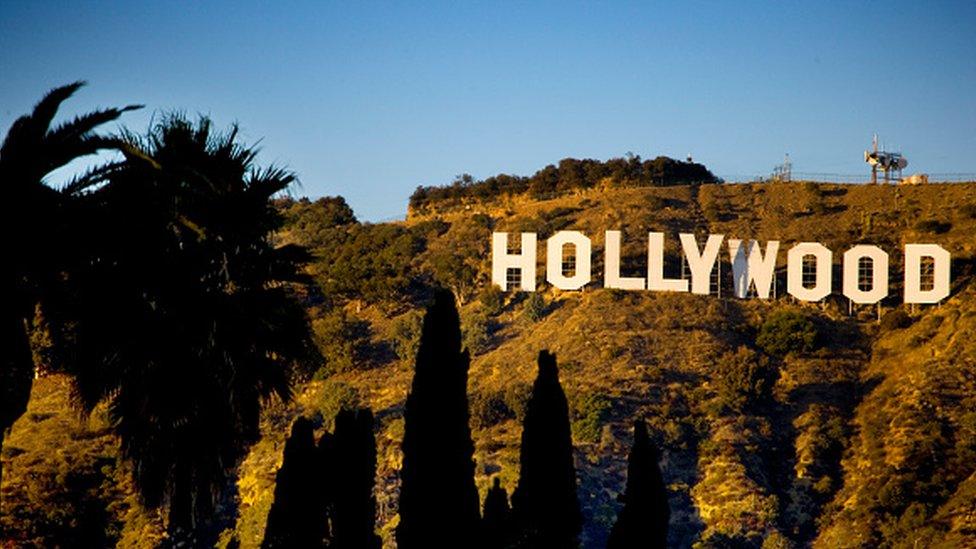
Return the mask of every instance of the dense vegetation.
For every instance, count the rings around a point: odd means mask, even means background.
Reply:
[[[606,161],[568,158],[562,160],[556,165],[550,164],[529,177],[501,174],[478,181],[466,174],[459,176],[448,186],[419,186],[411,196],[409,204],[412,211],[422,211],[430,205],[456,202],[466,199],[486,200],[502,195],[518,195],[525,194],[535,199],[547,198],[571,191],[594,188],[608,181],[617,186],[668,186],[695,183],[715,183],[719,180],[702,164],[659,156],[652,160],[642,160],[637,154],[621,158],[613,158]]]
[[[361,340],[367,349],[353,370],[338,375],[344,382],[358,385],[378,406],[400,406],[409,378],[402,376],[419,332],[414,311],[432,284],[449,285],[451,271],[466,267],[477,282],[470,290],[456,285],[464,343],[473,358],[468,390],[477,484],[484,499],[483,520],[506,524],[518,523],[505,495],[519,483],[521,436],[533,380],[524,365],[541,347],[560,351],[565,387],[583,521],[580,541],[587,547],[603,546],[622,507],[611,495],[625,493],[628,424],[634,416],[646,419],[649,439],[667,458],[663,476],[671,510],[670,545],[702,547],[893,544],[909,525],[929,517],[942,523],[928,535],[935,540],[961,535],[945,518],[973,503],[961,478],[973,471],[957,461],[929,462],[921,477],[913,475],[898,486],[900,494],[933,471],[952,472],[943,492],[908,510],[903,501],[920,502],[919,495],[869,504],[856,514],[840,500],[866,479],[855,467],[863,458],[846,458],[862,446],[859,437],[877,437],[889,445],[905,436],[897,426],[861,433],[856,427],[866,417],[879,416],[886,397],[874,400],[876,348],[880,345],[925,347],[927,339],[904,335],[933,313],[927,309],[912,311],[897,306],[897,294],[885,301],[884,322],[876,324],[874,310],[860,309],[849,317],[846,304],[831,298],[819,307],[799,306],[782,297],[772,302],[602,291],[595,282],[583,293],[544,291],[528,295],[503,293],[487,285],[487,243],[490,230],[536,230],[543,236],[568,226],[596,234],[608,226],[681,230],[697,226],[703,231],[786,240],[821,240],[836,248],[858,241],[888,243],[900,233],[913,240],[918,218],[944,219],[953,224],[940,241],[956,255],[956,293],[968,285],[973,246],[964,233],[973,221],[938,204],[970,201],[965,188],[922,189],[815,187],[820,219],[810,215],[810,185],[796,185],[616,190],[599,199],[564,197],[515,205],[473,202],[463,213],[421,216],[396,228],[413,236],[419,253],[398,263],[399,291],[328,296],[329,307],[370,326]],[[399,441],[403,424],[393,418],[378,428],[390,476],[400,467]],[[646,250],[625,241],[625,263],[639,265]],[[968,431],[950,427],[964,416],[950,411],[940,422],[960,441]],[[381,464],[379,476],[390,497],[396,496],[397,478],[385,475]],[[380,524],[396,525],[396,508],[380,506]],[[451,268],[438,267],[440,250],[457,250]],[[924,444],[929,435],[912,428],[912,444]],[[383,344],[409,351],[384,354]],[[284,238],[299,238],[299,231],[284,231]],[[392,530],[381,527],[386,540],[393,541]],[[945,335],[965,328],[942,326]],[[904,365],[896,369],[906,373],[919,366]],[[373,252],[345,251],[357,258]]]

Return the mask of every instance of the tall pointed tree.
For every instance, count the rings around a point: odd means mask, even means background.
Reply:
[[[3,257],[0,261],[0,391],[0,451],[7,430],[26,410],[34,375],[34,366],[29,342],[28,325],[34,317],[35,309],[59,283],[64,237],[88,220],[70,218],[63,205],[70,195],[55,190],[45,184],[46,175],[75,159],[101,150],[118,148],[119,141],[92,133],[98,126],[117,119],[122,113],[140,106],[94,111],[52,128],[51,124],[61,104],[83,86],[83,81],[51,90],[34,108],[31,114],[20,117],[11,126],[0,148],[0,231],[4,236]]]
[[[333,540],[332,518],[334,513],[334,485],[336,481],[335,455],[336,451],[335,438],[332,433],[326,431],[321,436],[316,446],[316,475],[308,481],[319,490],[319,496],[316,501],[317,522],[307,526],[315,529],[318,539],[324,540],[325,547],[331,547]]]
[[[576,491],[577,484],[575,472],[568,403],[559,381],[556,356],[544,350],[538,356],[538,375],[534,383],[532,394],[526,408],[523,428],[520,459],[520,479],[512,497],[512,511],[517,531],[517,546],[522,547],[543,547],[557,549],[578,547],[578,537],[583,523]]]
[[[270,199],[291,184],[295,176],[284,170],[254,166],[255,150],[238,143],[236,129],[224,134],[214,132],[208,119],[193,123],[178,115],[163,118],[145,137],[126,136],[130,150],[127,160],[87,175],[70,188],[89,191],[75,205],[91,221],[73,235],[82,252],[66,281],[70,291],[60,316],[72,324],[67,333],[78,400],[88,410],[105,401],[125,458],[132,463],[135,483],[148,507],[166,506],[172,541],[209,545],[228,509],[216,506],[251,443],[258,438],[259,414],[268,398],[289,399],[292,375],[316,359],[305,311],[289,290],[303,279],[298,270],[305,254],[293,247],[275,248],[270,237],[282,222]]]
[[[396,534],[399,549],[424,549],[432,547],[469,547],[477,535],[480,517],[478,495],[474,480],[473,444],[469,424],[467,389],[469,353],[462,350],[460,322],[454,298],[448,291],[438,290],[425,315],[412,385],[405,407],[405,426],[399,509],[400,520]]]
[[[315,481],[324,474],[317,454],[312,425],[309,420],[300,417],[293,424],[290,436],[285,445],[282,464],[277,473],[273,505],[269,511],[262,549],[302,547],[313,548],[323,546],[324,540],[317,528],[318,524],[327,522],[320,503],[324,496],[321,483]]]
[[[659,466],[659,455],[657,449],[649,439],[646,426],[641,419],[635,422],[633,444],[629,457],[626,489],[620,500],[624,504],[612,529],[608,541],[607,549],[655,549],[667,547],[667,537],[670,514],[667,490]]]
[[[511,523],[510,510],[507,491],[500,485],[500,478],[494,477],[492,486],[487,492],[483,506],[482,531],[482,548],[487,549],[501,549],[508,546],[511,536]]]
[[[376,501],[374,491],[376,468],[376,445],[373,430],[373,416],[369,409],[341,410],[335,418],[334,441],[334,456],[330,473],[333,498],[331,514],[332,534],[332,549],[379,549],[382,541],[375,532]]]

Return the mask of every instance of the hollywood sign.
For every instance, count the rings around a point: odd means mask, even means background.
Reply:
[[[678,234],[691,279],[664,277],[664,233],[648,232],[646,277],[621,276],[621,231],[605,231],[603,287],[608,288],[690,293],[708,295],[711,291],[711,278],[725,240],[727,244],[732,273],[734,296],[745,299],[754,286],[756,298],[769,299],[780,247],[779,241],[767,241],[764,251],[755,240],[724,239],[724,235],[709,235],[702,249],[693,234]],[[905,244],[904,249],[903,297],[905,303],[937,303],[949,296],[951,258],[948,251],[936,244]],[[843,254],[842,293],[855,304],[876,304],[889,295],[889,255],[876,245],[855,245]],[[787,292],[798,300],[815,302],[826,298],[833,290],[833,252],[819,242],[801,242],[787,251]],[[580,231],[559,231],[546,241],[546,279],[552,286],[564,290],[579,290],[592,281],[592,241]],[[509,233],[495,232],[492,236],[492,282],[507,291],[516,284],[521,291],[536,291],[537,234],[529,232],[520,233],[520,250],[516,254],[509,250]],[[517,270],[517,281],[512,275]]]

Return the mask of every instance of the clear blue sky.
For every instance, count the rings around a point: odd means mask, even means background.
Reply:
[[[501,172],[527,174],[567,156],[605,159],[631,151],[646,157],[692,155],[720,175],[764,175],[789,151],[798,172],[865,173],[862,155],[874,131],[909,157],[909,172],[976,172],[976,2],[816,2],[534,3],[272,3],[212,2],[206,7],[180,3],[133,6],[120,2],[69,5],[7,1],[0,3],[0,128],[4,131],[50,87],[83,78],[91,84],[66,105],[65,115],[99,107],[144,102],[146,111],[125,116],[127,126],[144,130],[154,111],[174,109],[209,114],[221,125],[239,121],[248,141],[262,140],[260,161],[281,163],[299,172],[306,196],[343,194],[362,219],[377,220],[404,214],[408,194],[419,184],[444,184],[463,171],[480,178]]]

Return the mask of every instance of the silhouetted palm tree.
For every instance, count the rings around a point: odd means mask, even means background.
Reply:
[[[75,207],[93,220],[75,235],[80,253],[67,281],[70,292],[59,315],[71,324],[65,329],[79,403],[88,411],[105,400],[125,458],[132,461],[135,481],[147,506],[168,506],[169,530],[176,540],[191,533],[190,543],[207,544],[226,482],[251,443],[257,439],[259,414],[267,398],[289,399],[291,374],[316,356],[304,310],[291,295],[289,283],[304,281],[296,267],[307,258],[301,248],[274,248],[268,237],[282,222],[269,199],[294,181],[293,174],[277,168],[261,170],[254,166],[255,150],[238,144],[236,128],[224,135],[214,134],[206,117],[195,124],[174,114],[153,127],[145,137],[123,135],[129,150],[127,161],[107,166],[74,182],[70,191],[84,193]]]
[[[59,280],[62,236],[86,220],[72,220],[65,215],[63,205],[67,195],[47,186],[44,181],[49,173],[82,156],[93,154],[102,149],[118,148],[119,141],[92,133],[94,129],[139,106],[94,111],[52,128],[51,124],[61,104],[84,84],[78,82],[51,90],[34,108],[31,114],[20,117],[11,126],[0,149],[0,234],[4,235],[3,256],[0,260],[0,389],[0,450],[6,432],[25,411],[30,394],[34,371],[27,326],[34,317],[35,307]]]

